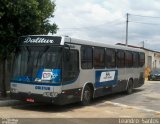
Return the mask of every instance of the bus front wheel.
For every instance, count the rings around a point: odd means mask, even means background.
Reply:
[[[81,104],[85,106],[89,105],[91,101],[92,97],[92,93],[91,88],[87,85],[86,85],[83,91],[83,94]]]
[[[127,94],[131,94],[133,91],[133,81],[130,79],[128,83],[127,89],[126,92]]]

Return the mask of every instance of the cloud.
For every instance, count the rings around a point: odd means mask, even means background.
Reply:
[[[93,40],[99,42],[105,42],[110,44],[114,44],[118,42],[125,43],[125,37],[126,13],[132,13],[129,17],[129,24],[129,38],[128,40],[130,44],[135,44],[139,45],[140,42],[146,40],[156,44],[158,43],[160,39],[159,35],[160,29],[160,25],[158,24],[160,19],[152,18],[140,17],[132,15],[133,14],[137,15],[154,16],[160,16],[159,12],[160,10],[160,1],[158,0],[120,0],[122,1],[114,0],[82,0],[78,1],[72,0],[57,0],[56,5],[55,18],[50,20],[56,23],[59,27],[58,35],[67,35],[81,39],[89,40]],[[152,23],[158,25],[141,24],[139,23]]]

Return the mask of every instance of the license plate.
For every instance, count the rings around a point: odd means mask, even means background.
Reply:
[[[26,101],[29,102],[33,102],[31,103],[35,102],[34,99],[30,98],[27,98]]]

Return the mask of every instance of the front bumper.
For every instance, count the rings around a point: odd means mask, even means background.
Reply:
[[[51,97],[45,97],[39,94],[35,94],[21,93],[23,92],[17,93],[12,93],[12,91],[10,95],[11,99],[21,100],[22,101],[26,101],[27,103],[27,99],[33,99],[34,101],[34,103],[53,103],[53,98]]]
[[[37,103],[44,103],[53,104],[62,105],[76,102],[80,101],[81,95],[80,96],[80,91],[77,92],[77,90],[73,90],[73,92],[71,92],[63,94],[64,93],[59,94],[55,97],[47,97],[40,94],[33,94],[32,92],[32,94],[20,92],[19,93],[15,93],[11,92],[11,95],[10,93],[12,99],[14,99],[28,102]],[[29,102],[28,100],[29,98]]]

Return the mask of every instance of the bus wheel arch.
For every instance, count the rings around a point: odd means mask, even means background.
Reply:
[[[93,98],[94,88],[93,83],[87,82],[89,83],[85,83],[82,89],[81,98],[81,104],[84,105],[89,105],[91,101]]]
[[[126,92],[128,94],[132,94],[134,86],[134,83],[133,78],[129,78],[127,85]]]

